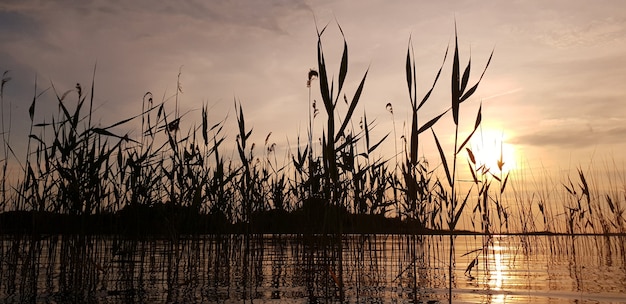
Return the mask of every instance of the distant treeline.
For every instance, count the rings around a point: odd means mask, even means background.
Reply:
[[[85,214],[67,214],[37,211],[12,211],[0,213],[0,234],[33,234],[37,235],[48,234],[111,234],[143,236],[169,236],[203,234],[240,234],[244,233],[267,234],[345,233],[358,234],[415,234],[436,232],[425,228],[417,221],[386,217],[382,215],[352,214],[343,208],[328,205],[321,201],[308,201],[302,208],[289,212],[277,209],[255,212],[248,223],[239,222],[231,223],[224,214],[217,210],[205,214],[188,207],[169,204],[147,205],[135,205],[113,213]]]

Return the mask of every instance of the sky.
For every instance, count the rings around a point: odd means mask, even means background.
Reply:
[[[567,171],[599,161],[603,170],[624,168],[626,141],[626,4],[622,1],[375,1],[320,1],[280,0],[256,1],[0,1],[0,71],[8,70],[11,80],[5,85],[3,113],[5,128],[11,122],[11,144],[17,152],[25,150],[29,122],[28,109],[36,87],[37,93],[53,85],[60,94],[80,84],[89,89],[95,65],[95,123],[105,126],[140,113],[143,94],[152,92],[158,102],[174,95],[180,71],[180,109],[187,127],[200,123],[202,104],[210,106],[209,120],[216,122],[226,119],[227,146],[235,147],[235,99],[242,104],[247,126],[253,128],[252,140],[261,146],[268,133],[282,155],[295,147],[298,135],[305,140],[308,116],[307,72],[316,66],[317,29],[327,26],[322,38],[330,75],[337,77],[343,42],[338,25],[342,28],[348,45],[349,69],[344,91],[350,100],[364,74],[368,72],[362,97],[354,116],[355,125],[365,113],[374,130],[372,136],[376,139],[392,134],[380,150],[388,159],[410,120],[410,107],[404,67],[410,37],[415,55],[419,96],[423,96],[431,85],[448,47],[450,51],[440,79],[427,105],[419,111],[422,123],[450,108],[450,80],[456,23],[462,67],[472,55],[472,84],[476,82],[492,51],[494,56],[476,93],[461,106],[461,134],[469,133],[481,102],[484,134],[495,134],[515,157],[516,167],[528,170]],[[34,120],[49,121],[57,106],[51,89],[41,97]],[[434,129],[444,146],[451,147],[454,133],[452,118],[448,113]],[[433,163],[440,162],[430,132],[425,132],[420,150]],[[315,119],[315,137],[321,136],[325,118],[322,113]],[[320,101],[319,82],[312,82],[312,98]],[[339,102],[338,113],[344,115],[348,108]],[[393,105],[394,117],[385,109],[388,102]],[[129,127],[130,134],[136,136],[140,127]],[[167,109],[172,112],[175,104],[169,98]]]

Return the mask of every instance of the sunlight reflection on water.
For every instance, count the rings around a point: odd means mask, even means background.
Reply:
[[[457,278],[457,301],[468,303],[526,303],[530,302],[543,303],[622,303],[626,301],[626,273],[623,237],[610,237],[579,236],[573,237],[534,237],[495,237],[487,248],[480,267],[473,273],[474,277]],[[466,248],[457,248],[457,254],[472,250],[471,245]],[[526,242],[520,242],[520,238],[527,238]],[[462,264],[463,256],[456,262]],[[533,244],[530,246],[521,244]]]
[[[342,298],[348,303],[394,302],[405,303],[446,303],[448,294],[448,236],[360,235],[345,236],[340,244],[334,238],[266,235],[247,238],[240,236],[200,236],[171,240],[154,239],[138,241],[114,237],[96,237],[87,240],[62,237],[33,241],[26,238],[4,236],[0,241],[0,300],[7,303],[34,302],[80,302],[103,303],[134,302],[169,303],[174,302],[204,302],[235,303],[251,299],[261,303],[340,303]],[[626,301],[626,266],[624,237],[558,236],[458,236],[456,240],[453,291],[453,303],[610,303]]]

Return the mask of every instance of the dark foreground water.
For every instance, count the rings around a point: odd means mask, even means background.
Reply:
[[[449,236],[361,235],[344,236],[340,243],[337,237],[256,235],[252,236],[207,236],[166,239],[135,240],[108,236],[51,236],[37,240],[24,236],[3,236],[0,240],[0,302],[5,303],[143,303],[326,303],[448,303]],[[626,303],[626,257],[624,237],[571,236],[457,236],[455,243],[455,259],[452,291],[453,303]]]

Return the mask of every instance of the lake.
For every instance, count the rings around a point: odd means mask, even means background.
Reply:
[[[335,236],[271,235],[175,236],[168,239],[135,239],[118,236],[48,236],[33,240],[30,236],[2,236],[0,243],[0,301],[4,303],[86,303],[113,303],[136,302],[161,303],[238,303],[243,302],[266,303],[447,303],[449,294],[449,236],[373,235],[344,235],[341,239]],[[453,303],[617,303],[626,301],[626,236],[483,236],[465,235],[455,237],[452,294]]]

